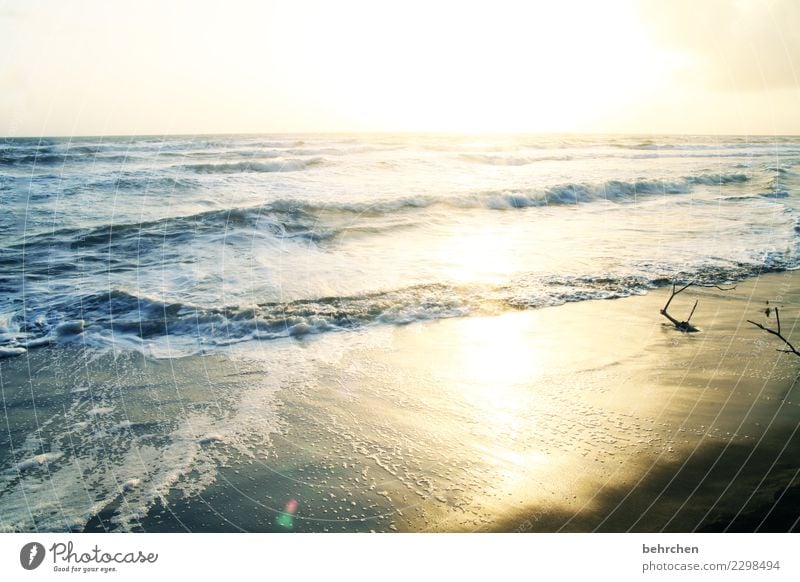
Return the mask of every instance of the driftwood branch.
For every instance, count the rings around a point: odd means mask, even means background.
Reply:
[[[672,301],[676,296],[692,286],[718,289],[722,291],[727,291],[735,289],[735,286],[731,287],[723,287],[718,285],[700,284],[690,282],[678,288],[673,282],[671,294],[664,306],[660,311],[661,315],[668,319],[672,323],[674,327],[680,331],[688,333],[698,332],[700,330],[689,322],[690,321],[698,305],[698,300],[695,300],[694,304],[688,317],[685,321],[680,321],[671,315],[668,311]]]
[[[779,308],[775,306],[774,310],[778,329],[774,330],[751,320],[747,320],[748,322],[764,331],[777,337],[789,348],[787,349],[777,349],[779,352],[796,354],[796,356],[800,357],[800,352],[791,344],[787,338],[782,335],[781,325],[779,313]],[[767,315],[769,315],[769,309],[768,307]]]

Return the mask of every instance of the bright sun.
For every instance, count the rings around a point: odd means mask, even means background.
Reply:
[[[379,12],[367,5],[331,3],[317,8],[326,12],[307,24],[293,49],[296,81],[324,79],[328,108],[346,121],[373,128],[382,126],[409,130],[466,131],[507,131],[529,126],[541,131],[581,131],[658,89],[665,76],[662,62],[642,31],[628,3],[512,2],[479,3],[409,2],[397,10]],[[292,22],[302,18],[299,7],[283,6],[278,19]],[[293,39],[283,38],[280,42],[291,43]]]
[[[175,2],[144,0],[111,3],[100,0],[40,0],[0,13],[0,38],[10,50],[0,51],[0,119],[8,120],[5,135],[50,135],[344,132],[476,132],[793,133],[799,125],[791,16],[777,22],[763,3],[648,2],[636,0],[491,0],[375,2],[368,0],[246,0]]]

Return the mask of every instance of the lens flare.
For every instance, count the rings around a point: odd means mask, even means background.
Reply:
[[[276,524],[281,527],[289,530],[293,529],[294,515],[298,507],[298,502],[293,498],[287,502],[285,509],[276,519]]]

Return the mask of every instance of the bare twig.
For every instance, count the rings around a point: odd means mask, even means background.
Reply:
[[[671,294],[663,308],[660,311],[661,315],[668,319],[677,330],[684,332],[696,332],[700,330],[689,323],[692,314],[693,314],[697,304],[697,300],[687,321],[680,321],[669,314],[668,310],[672,301],[676,296],[690,287],[693,283],[689,283],[678,289],[676,285],[673,282]]]
[[[800,352],[791,344],[787,338],[782,335],[779,312],[779,308],[775,306],[774,310],[777,323],[777,330],[774,330],[751,320],[746,320],[751,324],[770,334],[774,335],[780,339],[790,349],[778,349],[776,350],[785,353],[792,353],[799,357],[800,357]]]
[[[668,310],[672,301],[676,296],[692,286],[718,289],[722,291],[727,291],[735,289],[735,286],[729,287],[722,287],[718,285],[704,284],[699,284],[690,282],[677,289],[677,285],[673,282],[671,294],[663,308],[659,312],[672,323],[674,327],[680,331],[690,333],[697,332],[700,330],[689,322],[692,317],[698,304],[698,300],[696,300],[688,317],[685,321],[680,321],[669,314]]]

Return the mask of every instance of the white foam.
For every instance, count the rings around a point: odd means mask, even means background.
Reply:
[[[224,441],[224,438],[219,434],[209,434],[198,439],[198,444],[205,445]]]
[[[37,455],[32,458],[16,464],[14,468],[19,471],[24,471],[37,468],[44,465],[59,459],[64,455],[60,452],[49,452]]]
[[[306,159],[287,159],[271,161],[246,161],[226,163],[215,163],[195,164],[183,166],[183,169],[187,169],[202,174],[230,174],[252,172],[260,173],[264,172],[268,173],[273,172],[291,172],[304,170],[312,166],[322,163],[323,159],[318,157]]]
[[[8,347],[0,346],[0,358],[12,357],[21,355],[27,352],[27,349],[23,347]]]
[[[88,411],[89,414],[97,416],[98,415],[105,415],[110,413],[114,411],[114,408],[110,407],[94,407]]]
[[[305,322],[301,322],[294,325],[289,328],[288,333],[290,336],[295,337],[306,335],[312,332],[313,328],[309,324]]]
[[[24,346],[27,348],[32,348],[39,347],[52,344],[56,339],[52,335],[48,335],[43,337],[24,341]]]
[[[70,444],[68,448],[33,455],[0,472],[0,493],[2,497],[3,517],[0,527],[5,531],[59,531],[82,528],[96,515],[113,507],[104,518],[104,523],[125,532],[137,527],[153,505],[173,495],[190,496],[200,493],[217,479],[219,467],[230,463],[232,458],[254,458],[253,443],[263,446],[278,426],[275,393],[283,384],[279,374],[262,374],[260,382],[241,383],[237,390],[227,393],[212,408],[194,410],[165,424],[161,433],[132,438],[121,429],[134,425],[129,419],[118,423],[109,416],[116,408],[110,405],[98,406],[87,409],[81,393],[75,394],[66,414],[59,414],[41,424],[53,431],[52,422],[63,422],[62,434],[48,439]],[[32,432],[18,450],[34,452],[46,443]],[[47,479],[40,478],[42,468],[47,468]],[[289,373],[290,365],[277,366]],[[91,498],[87,497],[86,489],[90,482]],[[87,432],[88,425],[96,429]]]

